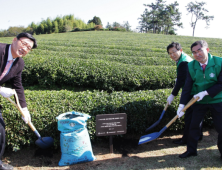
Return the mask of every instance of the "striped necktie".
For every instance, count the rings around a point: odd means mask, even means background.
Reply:
[[[12,60],[8,61],[8,62],[1,76],[0,75],[0,80],[2,80],[2,79],[8,72],[11,67],[11,66],[13,62],[13,60]]]

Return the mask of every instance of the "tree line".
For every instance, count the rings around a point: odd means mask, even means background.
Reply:
[[[181,12],[179,12],[179,4],[176,0],[175,2],[170,4],[166,4],[166,1],[160,0],[156,0],[156,3],[146,4],[143,5],[147,7],[141,16],[138,18],[140,26],[138,28],[140,33],[141,32],[145,32],[145,33],[149,32],[156,33],[171,34],[175,34],[176,29],[175,27],[183,28],[183,23],[179,20],[181,20]],[[204,20],[208,28],[210,20],[213,20],[214,16],[209,16],[205,14],[210,11],[204,8],[205,2],[200,2],[194,1],[196,2],[191,2],[187,4],[186,9],[189,15],[190,13],[191,15],[191,22],[190,24],[193,29],[193,37],[195,31],[196,25],[198,20]]]
[[[86,23],[82,20],[80,19],[74,18],[74,15],[66,15],[62,17],[57,16],[54,20],[53,20],[48,17],[46,20],[42,20],[40,23],[36,24],[33,22],[27,27],[22,26],[14,27],[9,27],[9,29],[0,31],[0,37],[6,37],[15,36],[22,32],[27,32],[36,35],[43,34],[60,33],[74,31],[82,31],[99,30],[103,29],[102,22],[100,18],[95,16],[90,20]],[[106,25],[107,30],[122,31],[130,31],[130,26],[127,20],[127,22],[122,25],[116,22],[113,23],[113,26],[108,23],[107,27]]]
[[[74,15],[66,15],[62,17],[57,16],[54,20],[52,20],[48,17],[46,20],[42,20],[39,24],[36,24],[33,22],[26,28],[22,26],[16,27],[11,27],[7,30],[0,31],[0,37],[12,36],[16,36],[18,33],[23,32],[29,32],[29,33],[38,35],[40,34],[44,34],[59,33],[72,31],[75,28],[85,29],[90,28],[94,28],[96,24],[92,22],[86,24],[85,22],[80,19],[78,19],[74,18]]]
[[[179,12],[179,3],[176,1],[170,4],[166,4],[166,1],[160,0],[156,0],[156,3],[146,4],[143,5],[147,7],[143,13],[138,19],[139,23],[138,31],[144,33],[153,33],[172,34],[176,34],[175,31],[178,30],[174,27],[183,28],[183,24],[181,21],[181,12]],[[59,33],[73,31],[82,31],[99,30],[103,30],[102,22],[100,18],[95,16],[90,20],[86,23],[80,19],[74,18],[74,15],[66,15],[62,17],[58,16],[53,20],[48,17],[46,20],[42,20],[40,23],[36,24],[33,22],[26,28],[22,26],[16,27],[9,27],[9,29],[0,31],[0,37],[15,36],[22,32],[28,32],[32,34],[44,34]],[[204,20],[208,28],[210,24],[210,20],[214,20],[214,16],[209,16],[205,14],[210,11],[204,8],[205,2],[198,2],[194,1],[196,2],[191,2],[187,4],[186,9],[189,14],[191,14],[191,22],[190,24],[193,29],[193,37],[195,31],[196,25],[198,20]],[[115,22],[112,25],[108,22],[105,30],[120,31],[131,31],[129,22],[128,21],[122,24]]]

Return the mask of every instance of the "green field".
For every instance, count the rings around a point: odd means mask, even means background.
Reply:
[[[217,39],[164,35],[121,32],[90,31],[92,32],[83,32],[37,35],[35,37],[38,43],[38,48],[34,50],[24,58],[25,62],[25,68],[22,75],[25,89],[26,98],[33,122],[44,137],[52,134],[58,147],[59,135],[55,117],[62,113],[74,110],[92,115],[88,126],[91,139],[95,138],[95,116],[99,114],[124,112],[128,114],[128,132],[131,133],[143,134],[145,129],[157,120],[175,83],[176,73],[176,69],[175,62],[170,59],[166,51],[167,45],[174,41],[179,42],[182,46],[184,52],[190,55],[190,47],[193,42],[202,39],[208,41],[211,55],[222,56],[222,39]],[[5,106],[5,120],[8,125],[6,130],[8,134],[7,146],[11,147],[15,150],[20,148],[20,146],[33,144],[36,138],[29,128],[21,122],[14,122],[14,120],[21,118],[17,110],[7,103],[6,99],[0,98],[0,102]],[[179,97],[176,97],[174,102],[168,109],[170,112],[160,125],[161,127],[175,115],[178,104]],[[183,125],[183,120],[178,120],[170,127],[174,130],[182,129]],[[12,43],[12,37],[0,38],[0,43]],[[12,128],[13,124],[17,124],[16,128]],[[19,134],[29,134],[25,136]]]

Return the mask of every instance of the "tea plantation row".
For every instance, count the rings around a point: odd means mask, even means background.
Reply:
[[[22,76],[28,107],[32,116],[33,123],[39,131],[42,136],[52,136],[55,140],[55,147],[59,147],[59,132],[57,128],[56,118],[59,114],[74,110],[83,113],[89,114],[93,117],[88,121],[88,129],[92,140],[96,140],[95,133],[95,117],[97,114],[120,113],[120,112],[127,113],[127,134],[141,134],[145,133],[145,129],[158,120],[166,102],[167,97],[170,93],[175,83],[176,73],[176,69],[175,62],[170,59],[166,51],[167,45],[173,41],[180,42],[184,51],[190,55],[190,46],[193,42],[201,39],[205,39],[209,45],[210,51],[213,55],[222,56],[222,39],[202,38],[179,36],[172,36],[153,34],[125,33],[119,32],[94,32],[85,32],[41,35],[35,36],[38,43],[38,48],[34,50],[24,58],[25,62],[25,67]],[[36,137],[29,127],[21,121],[19,112],[8,102],[2,97],[0,97],[0,102],[4,106],[3,115],[6,122],[7,140],[7,146],[11,147],[15,150],[24,145],[34,144]],[[166,114],[157,128],[158,131],[168,123],[176,114],[179,100],[179,96],[174,99],[173,103],[168,109]],[[50,91],[41,89],[51,89],[55,86],[62,89],[65,86],[76,88],[96,89],[92,91],[77,92],[64,90]],[[172,124],[169,129],[177,130],[183,128],[183,123],[182,119]],[[12,43],[12,37],[8,38],[0,38],[0,42],[7,43]],[[211,125],[211,118],[209,114],[204,123]],[[28,89],[37,89],[32,91]]]
[[[30,58],[26,62],[26,66],[22,74],[24,86],[41,85],[50,86],[54,85],[59,86],[63,85],[76,86],[80,86],[89,87],[102,90],[107,90],[111,91],[118,90],[133,91],[137,90],[154,89],[174,87],[173,86],[175,82],[176,66],[139,66],[127,64],[121,64],[117,62],[103,61],[105,60],[87,59],[87,60],[71,58],[65,58],[49,56],[44,56],[42,57],[34,58]]]
[[[94,90],[95,91],[74,92],[65,90],[53,91],[46,90],[44,91],[34,91],[26,90],[25,93],[27,102],[32,119],[32,122],[41,135],[42,137],[47,136],[53,137],[55,141],[55,147],[59,147],[59,132],[57,129],[57,122],[56,117],[61,114],[72,110],[88,114],[92,116],[87,123],[90,136],[92,140],[96,140],[96,126],[95,122],[97,114],[126,113],[127,115],[127,133],[138,136],[138,134],[145,135],[145,129],[158,120],[166,102],[166,98],[170,93],[172,89],[161,89],[153,91],[151,90],[146,91],[126,92],[114,92],[110,94],[106,92]],[[7,142],[7,146],[11,147],[15,150],[20,148],[23,145],[27,145],[34,144],[35,140],[37,140],[35,135],[29,127],[21,120],[21,116],[17,109],[5,99],[1,97],[0,101],[4,108],[3,116],[6,124]],[[154,131],[162,129],[176,114],[176,110],[178,105],[179,97],[176,97],[174,101],[167,110],[164,117]],[[176,121],[169,129],[182,129],[184,125],[182,119]],[[210,121],[210,117],[204,121]]]

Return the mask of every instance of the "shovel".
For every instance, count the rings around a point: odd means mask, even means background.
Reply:
[[[176,115],[165,127],[160,130],[160,132],[156,132],[146,135],[142,136],[139,141],[138,145],[146,143],[151,141],[157,138],[171,125],[178,117],[178,115]],[[182,112],[184,112],[194,103],[200,98],[198,97],[196,98],[192,98],[189,102],[182,110]]]
[[[48,148],[52,146],[53,146],[54,141],[53,138],[49,137],[41,137],[41,136],[32,123],[33,122],[28,122],[28,124],[38,138],[39,139],[35,141],[35,144],[41,148],[44,149]],[[17,94],[15,90],[13,89],[15,93],[15,96],[17,104],[9,98],[5,98],[10,102],[19,110],[23,117],[24,117],[24,114],[19,103]]]
[[[158,124],[159,124],[159,123],[164,115],[166,110],[167,110],[167,108],[169,104],[167,101],[167,105],[166,103],[164,110],[162,112],[160,117],[158,121],[157,121],[144,131],[146,131],[146,132],[153,128]]]

